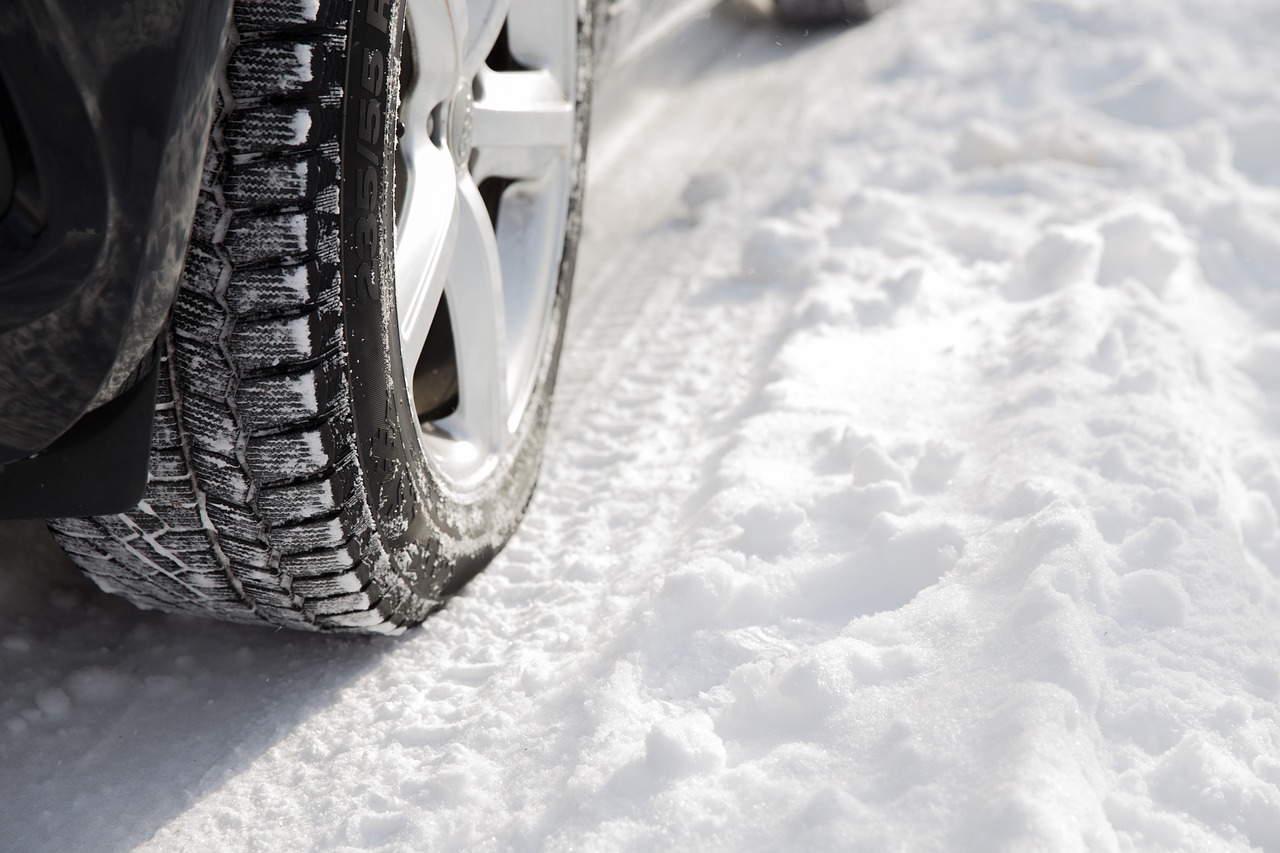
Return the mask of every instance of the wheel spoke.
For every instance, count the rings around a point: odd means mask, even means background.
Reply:
[[[397,223],[395,263],[397,307],[403,360],[411,383],[414,367],[425,342],[444,287],[454,251],[459,218],[455,167],[447,152],[437,149],[423,131],[407,132],[400,145],[407,169],[403,211]]]
[[[504,192],[501,203],[502,214],[497,223],[498,244],[504,272],[504,294],[506,301],[506,334],[508,357],[508,407],[522,407],[538,367],[559,276],[565,233],[561,211],[564,200],[556,190],[565,183],[568,164],[560,164],[540,180],[518,182]]]
[[[458,81],[465,72],[464,55],[469,24],[468,3],[463,0],[435,0],[431,2],[411,1],[408,8],[407,27],[415,65],[413,79],[402,83],[402,114],[408,107],[417,107],[424,120],[434,106],[450,97]]]
[[[472,164],[472,172],[477,182],[496,176],[517,180],[538,178],[560,159],[569,155],[575,136],[575,120],[572,106],[551,73],[545,71],[497,72],[483,69],[479,77],[480,98],[475,103],[473,123],[473,141],[476,151]]]
[[[464,45],[462,68],[464,74],[468,77],[473,77],[478,73],[497,40],[511,7],[511,0],[468,0],[469,27]]]
[[[548,70],[564,92],[575,96],[574,83],[577,30],[574,0],[524,0],[510,8],[508,18],[508,46],[514,58],[524,67]]]
[[[440,425],[444,430],[491,452],[500,450],[504,444],[507,424],[506,353],[503,282],[496,238],[483,200],[474,182],[465,175],[459,182],[456,248],[445,284],[453,330],[455,353],[458,368],[459,402],[457,411]]]

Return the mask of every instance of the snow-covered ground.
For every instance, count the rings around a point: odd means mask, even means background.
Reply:
[[[359,642],[277,634],[137,612],[80,584],[31,525],[5,525],[0,540],[0,848],[26,851],[384,849],[1280,850],[1280,5],[1271,0],[913,0],[862,29],[802,37],[722,11],[631,72],[602,107],[583,269],[551,447],[532,512],[509,550],[441,615],[405,638]]]

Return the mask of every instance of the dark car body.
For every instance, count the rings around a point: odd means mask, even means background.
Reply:
[[[12,516],[94,512],[135,501],[144,481],[151,400],[145,399],[153,346],[173,301],[196,200],[216,80],[215,72],[229,20],[231,0],[9,0],[0,10],[0,514]],[[89,490],[79,489],[81,479],[95,481]]]

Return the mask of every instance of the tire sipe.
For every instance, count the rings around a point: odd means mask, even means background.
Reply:
[[[139,506],[123,515],[50,521],[59,543],[98,585],[141,606],[247,622],[326,631],[397,632],[424,619],[501,550],[522,517],[537,476],[562,338],[580,221],[591,59],[590,20],[580,20],[574,0],[528,0],[510,8],[501,0],[237,0],[204,166],[201,192],[177,303],[158,348],[159,391],[147,490]]]

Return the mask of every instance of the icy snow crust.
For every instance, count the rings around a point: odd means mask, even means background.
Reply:
[[[0,826],[11,849],[647,849],[1280,850],[1280,290],[1280,7],[1271,2],[915,1],[858,30],[805,39],[718,15],[654,61],[656,71],[602,107],[582,273],[543,481],[525,525],[499,561],[425,628],[400,639],[358,643],[281,635],[140,613],[75,583],[31,527],[8,525],[0,580]]]

